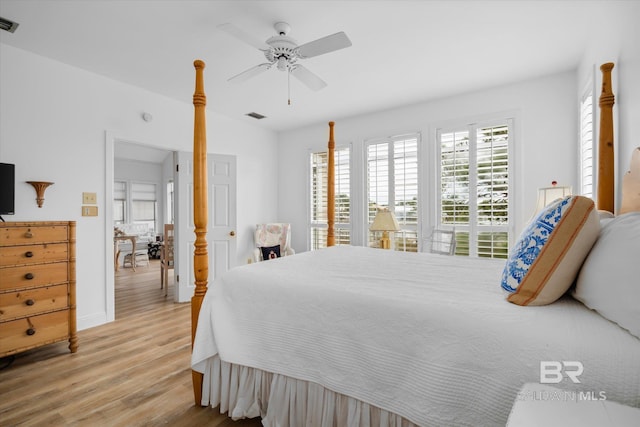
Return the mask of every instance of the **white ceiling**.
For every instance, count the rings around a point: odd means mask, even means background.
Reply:
[[[608,23],[608,13],[628,2],[571,0],[565,1],[417,1],[195,1],[147,0],[112,1],[96,0],[0,0],[0,16],[21,24],[14,34],[0,31],[0,42],[26,50],[191,104],[194,87],[193,61],[200,58],[206,62],[205,87],[209,109],[248,123],[279,131],[424,101],[573,69],[577,66],[586,47]],[[228,78],[264,61],[262,53],[219,30],[216,25],[230,21],[263,41],[275,34],[273,23],[286,21],[293,27],[290,35],[301,44],[344,30],[354,45],[346,49],[304,60],[303,64],[327,82],[329,86],[318,92],[312,92],[295,79],[291,79],[291,106],[287,105],[287,74],[274,68],[242,84],[228,83]],[[259,121],[243,115],[250,112],[257,112],[268,117]]]

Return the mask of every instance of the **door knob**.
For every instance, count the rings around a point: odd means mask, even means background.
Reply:
[[[235,237],[235,231],[230,231],[229,235],[233,237],[234,235]]]

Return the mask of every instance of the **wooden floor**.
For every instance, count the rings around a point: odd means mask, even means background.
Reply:
[[[0,371],[0,426],[183,426],[261,426],[259,419],[234,422],[214,409],[195,406],[191,383],[190,358],[190,304],[176,304],[160,290],[159,261],[152,261],[150,267],[140,266],[135,273],[129,268],[122,268],[116,274],[116,321],[111,323],[79,332],[79,348],[76,354],[69,354],[67,342],[57,343],[17,355],[12,364]]]

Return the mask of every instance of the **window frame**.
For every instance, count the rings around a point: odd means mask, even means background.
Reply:
[[[124,213],[124,220],[120,222],[114,219],[113,222],[114,226],[126,224],[150,224],[152,221],[153,225],[149,231],[152,233],[159,233],[158,196],[159,187],[157,182],[136,180],[114,180],[113,200],[114,209],[117,204],[122,201]],[[141,220],[134,218],[134,204],[137,202],[153,202],[154,220]],[[147,186],[153,186],[153,199],[149,198],[137,198],[135,187],[136,185]],[[118,188],[117,183],[123,183],[123,189]],[[121,194],[115,194],[118,192],[123,193],[125,198],[120,198]],[[149,190],[148,194],[152,194]]]
[[[434,193],[433,227],[445,230],[451,230],[457,233],[468,232],[469,236],[469,256],[478,258],[478,238],[481,232],[507,232],[507,257],[514,240],[513,231],[516,220],[515,215],[516,198],[515,194],[515,169],[516,159],[514,154],[515,140],[515,117],[511,115],[503,117],[485,119],[470,123],[466,122],[453,123],[435,128],[435,166]],[[508,206],[507,210],[508,220],[505,225],[478,225],[477,180],[477,134],[479,129],[491,128],[507,125],[508,131],[507,153],[508,159]],[[469,169],[476,173],[469,173],[469,219],[468,224],[458,224],[454,225],[442,223],[442,134],[465,131],[469,133]],[[455,252],[459,254],[459,247]],[[429,236],[424,236],[423,241]]]
[[[113,217],[113,222],[114,226],[119,225],[127,224],[129,216],[128,211],[128,185],[127,181],[118,180],[114,180],[113,189],[113,210],[114,208]],[[122,219],[116,219],[117,216],[121,216],[115,214],[115,209],[119,206],[121,207]]]
[[[401,251],[414,251],[419,252],[421,247],[420,243],[421,227],[421,186],[422,176],[421,172],[422,148],[422,136],[420,132],[411,132],[380,138],[372,138],[364,141],[363,150],[364,165],[363,170],[364,205],[363,210],[363,246],[374,246],[377,240],[369,230],[373,220],[370,214],[369,195],[369,147],[376,145],[388,144],[387,151],[388,167],[387,180],[387,205],[380,205],[385,206],[395,214],[396,200],[396,155],[395,144],[401,142],[415,139],[415,188],[416,209],[415,224],[408,223],[397,217],[401,230],[394,233],[391,249]],[[415,236],[415,245],[407,245],[407,234]]]
[[[579,161],[578,172],[578,182],[580,187],[579,194],[591,198],[595,200],[597,177],[597,157],[596,140],[594,139],[596,122],[596,105],[594,80],[591,75],[581,91],[578,103],[578,110],[579,114],[578,123],[578,157]],[[585,130],[590,134],[590,150],[591,159],[589,166],[585,167],[586,160],[585,155]],[[589,115],[591,119],[591,123],[587,125],[583,122],[584,118],[584,102],[589,96],[591,100]],[[585,169],[590,169],[591,184],[586,184],[586,173]]]
[[[346,152],[348,156],[347,167],[349,198],[349,222],[338,222],[339,210],[337,206],[335,212],[334,233],[336,237],[336,245],[340,245],[341,240],[347,238],[350,244],[354,244],[353,239],[353,190],[353,149],[352,144],[338,145],[334,150],[334,161],[336,161],[340,155],[340,151]],[[310,149],[307,156],[307,190],[308,194],[307,199],[307,250],[314,250],[326,247],[326,237],[323,245],[314,244],[313,234],[315,229],[322,233],[324,230],[328,230],[328,224],[327,219],[313,219],[313,181],[314,177],[312,176],[314,164],[313,159],[313,155],[326,154],[328,162],[328,154],[327,150],[321,150],[319,151]],[[335,197],[339,196],[340,179],[336,174],[335,184],[336,188]],[[323,207],[326,209],[326,202]],[[341,238],[341,234],[345,236]]]

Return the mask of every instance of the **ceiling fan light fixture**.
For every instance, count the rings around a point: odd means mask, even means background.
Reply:
[[[288,63],[287,58],[283,56],[282,56],[278,58],[277,62],[277,66],[278,70],[282,71],[286,70]]]

